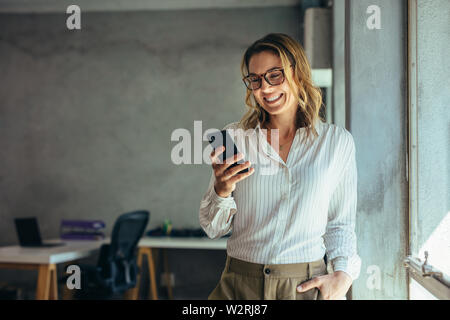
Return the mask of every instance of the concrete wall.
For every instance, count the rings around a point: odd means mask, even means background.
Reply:
[[[227,123],[239,120],[244,112],[244,88],[239,69],[241,56],[249,44],[269,32],[285,32],[302,41],[301,8],[285,7],[281,8],[92,13],[82,14],[82,31],[68,31],[65,26],[66,14],[13,15],[0,14],[0,151],[0,245],[16,244],[17,240],[13,224],[13,217],[38,216],[44,238],[58,237],[60,220],[64,218],[83,219],[102,219],[106,222],[108,235],[117,216],[124,212],[143,208],[151,211],[149,229],[161,225],[165,218],[172,219],[174,228],[198,228],[198,212],[200,199],[206,189],[211,170],[207,164],[176,166],[171,161],[171,149],[177,143],[170,140],[172,130],[183,127],[193,132],[194,120],[203,120],[203,128],[221,128]],[[176,298],[187,292],[189,298],[206,298],[219,279],[225,259],[225,252],[200,251],[189,255],[174,251],[169,253],[169,260],[174,269],[176,281],[180,288],[195,288],[191,291],[175,290]],[[0,280],[17,279],[18,283],[33,282],[35,278],[31,271],[12,272],[1,269]],[[198,274],[198,267],[208,265]]]
[[[333,47],[332,56],[333,81],[332,92],[332,115],[333,123],[345,127],[346,123],[345,82],[345,37],[345,0],[333,0],[332,13],[332,43]]]
[[[411,253],[424,260],[424,250],[429,252],[428,262],[446,273],[450,274],[450,141],[450,95],[449,91],[450,85],[448,70],[450,70],[450,62],[447,54],[450,50],[450,2],[445,0],[431,1],[417,0],[417,19],[415,23],[417,27],[417,66],[413,66],[417,69],[417,124],[415,128],[417,135],[417,146],[418,154],[417,169],[418,193],[413,197],[417,204],[417,216],[412,217],[411,234]],[[422,298],[421,291],[414,285],[411,291],[412,298]]]
[[[407,232],[408,188],[406,178],[406,154],[407,146],[406,123],[406,38],[407,31],[406,14],[406,1],[378,0],[346,0],[346,58],[348,63],[346,73],[347,125],[355,140],[358,171],[358,200],[356,229],[358,241],[358,251],[362,260],[361,276],[353,285],[353,299],[407,299],[407,286],[406,275],[402,262],[406,254],[408,237]],[[370,5],[378,5],[381,10],[381,29],[369,30],[365,24],[370,15],[365,12]],[[379,269],[380,288],[378,288],[376,278]]]

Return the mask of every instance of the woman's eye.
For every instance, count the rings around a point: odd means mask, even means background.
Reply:
[[[281,75],[281,73],[273,73],[275,74],[270,74],[269,77],[271,79],[276,79],[280,77]]]

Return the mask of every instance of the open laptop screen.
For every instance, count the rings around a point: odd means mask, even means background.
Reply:
[[[16,228],[19,240],[21,246],[32,246],[41,245],[42,242],[38,225],[36,218],[32,217],[33,218],[16,218],[15,220]]]

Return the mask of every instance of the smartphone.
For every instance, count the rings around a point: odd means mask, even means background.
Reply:
[[[214,132],[207,135],[208,140],[214,150],[224,145],[225,149],[218,157],[220,161],[224,164],[225,160],[239,153],[238,149],[233,140],[227,131],[228,130],[223,130]],[[234,167],[245,162],[244,159],[242,159],[233,163],[230,168]],[[246,168],[237,173],[243,173],[248,172],[250,169]]]

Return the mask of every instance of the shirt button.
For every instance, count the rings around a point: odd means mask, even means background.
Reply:
[[[270,272],[270,269],[266,268],[268,269],[265,269],[265,272],[267,275],[270,274],[271,270]]]

